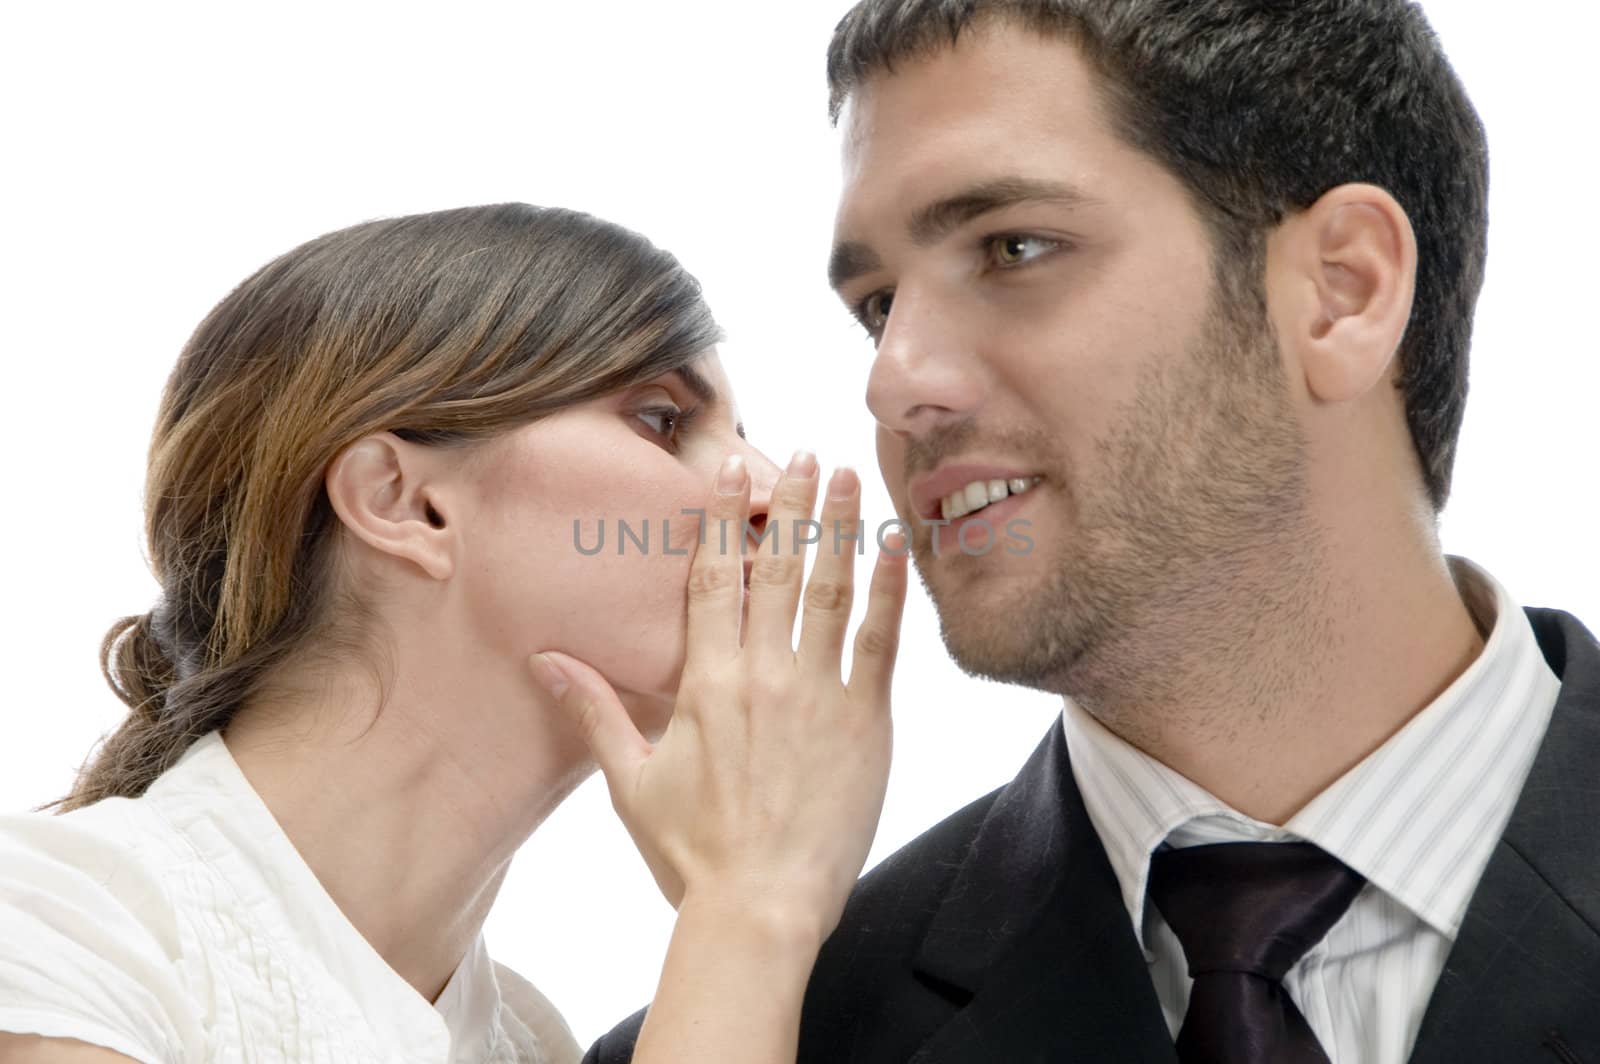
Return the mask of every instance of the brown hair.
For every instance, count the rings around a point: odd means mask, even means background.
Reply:
[[[155,610],[112,625],[101,647],[102,671],[132,713],[103,743],[59,808],[64,811],[112,796],[137,797],[198,738],[227,724],[277,666],[296,652],[352,644],[348,627],[360,604],[342,597],[334,570],[337,522],[323,488],[324,469],[345,445],[374,432],[391,431],[411,441],[442,445],[483,438],[686,365],[722,339],[697,283],[674,258],[631,231],[579,212],[505,203],[365,223],[319,237],[274,260],[234,290],[208,315],[186,345],[167,384],[150,447],[145,499],[149,559],[163,592]]]

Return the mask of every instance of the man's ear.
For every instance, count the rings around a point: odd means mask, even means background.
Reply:
[[[402,440],[391,433],[378,433],[349,444],[336,455],[325,474],[325,486],[331,505],[348,531],[374,550],[411,562],[436,581],[451,577],[455,563],[455,537],[443,489],[437,481],[439,456],[436,450]]]
[[[1388,192],[1374,185],[1350,184],[1329,191],[1307,210],[1289,219],[1273,234],[1268,247],[1269,299],[1278,336],[1298,365],[1310,395],[1319,402],[1338,403],[1357,398],[1391,377],[1392,364],[1411,315],[1418,255],[1415,234],[1406,213]]]

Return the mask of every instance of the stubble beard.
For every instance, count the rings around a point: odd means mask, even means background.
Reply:
[[[1041,583],[1006,603],[956,601],[928,579],[930,558],[918,551],[918,568],[938,607],[942,635],[953,660],[971,675],[1070,696],[1131,740],[1151,726],[1149,705],[1170,705],[1201,674],[1243,665],[1247,644],[1269,630],[1315,639],[1305,593],[1314,585],[1321,550],[1309,517],[1306,443],[1291,410],[1275,337],[1263,313],[1249,314],[1216,301],[1192,343],[1177,358],[1153,360],[1108,438],[1099,442],[1085,476],[1062,461],[1042,486],[1054,527],[1038,531],[1058,545],[1051,559],[1035,559]],[[1258,667],[1252,675],[1264,698],[1291,680]],[[944,564],[959,565],[983,559],[952,558]]]

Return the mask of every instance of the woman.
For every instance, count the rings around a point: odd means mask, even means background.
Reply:
[[[321,237],[270,263],[226,298],[197,329],[169,381],[151,449],[146,497],[150,560],[164,591],[156,610],[115,625],[102,648],[107,679],[133,712],[83,772],[61,815],[0,819],[0,1032],[0,1058],[45,1061],[573,1061],[579,1052],[554,1010],[527,983],[487,960],[479,931],[514,851],[598,762],[617,808],[679,916],[637,1060],[793,1060],[801,993],[811,964],[865,858],[883,796],[889,749],[888,686],[906,578],[898,542],[880,557],[848,684],[838,674],[851,594],[850,554],[821,551],[807,591],[797,651],[792,639],[803,561],[790,539],[819,492],[815,460],[801,452],[782,476],[744,440],[714,348],[720,336],[691,276],[636,234],[574,212],[507,204],[373,222]],[[860,484],[844,469],[831,477],[820,518],[856,524]],[[653,551],[631,540],[592,554],[595,537],[623,522],[657,533]],[[738,547],[773,532],[758,553]]]

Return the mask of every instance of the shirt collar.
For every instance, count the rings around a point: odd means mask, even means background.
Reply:
[[[1489,637],[1480,656],[1442,693],[1395,734],[1279,828],[1247,817],[1105,728],[1070,698],[1062,722],[1077,784],[1116,875],[1136,934],[1143,944],[1144,908],[1150,854],[1161,844],[1188,845],[1227,841],[1310,841],[1339,858],[1440,933],[1453,940],[1492,851],[1509,818],[1546,729],[1560,683],[1543,658],[1525,614],[1493,577],[1465,560],[1451,558],[1452,573],[1467,605]]]
[[[235,892],[239,906],[288,952],[290,959],[321,966],[350,997],[394,1059],[450,1060],[451,1064],[471,1064],[488,1059],[498,1038],[500,998],[492,967],[480,935],[432,1006],[394,970],[345,917],[242,772],[217,731],[197,740],[150,789],[148,796]]]
[[[501,1034],[499,1019],[501,996],[484,940],[480,934],[435,1003],[434,1008],[443,1019],[449,1032],[452,1046],[450,1064],[470,1064],[491,1059]]]

